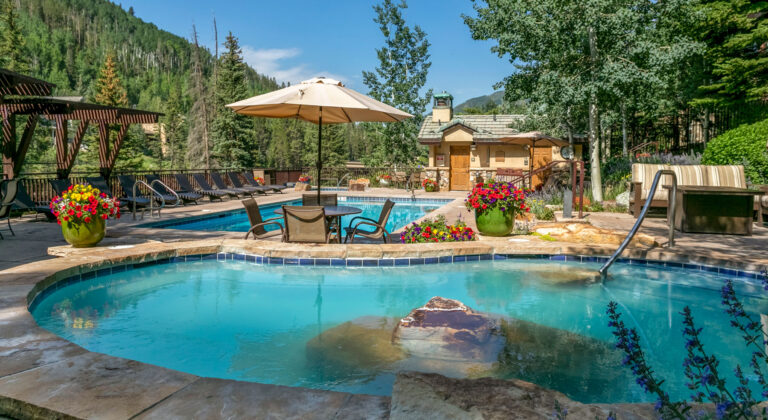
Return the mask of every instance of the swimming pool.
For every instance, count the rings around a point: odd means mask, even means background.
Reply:
[[[247,232],[250,226],[247,216],[244,209],[234,211],[222,212],[170,221],[156,222],[142,225],[142,227],[164,228],[203,231],[222,231]],[[393,232],[418,219],[430,212],[446,204],[452,200],[403,199],[394,197],[395,204],[387,224],[387,231]],[[347,227],[353,217],[362,216],[377,220],[381,211],[385,199],[370,197],[338,197],[339,205],[347,205],[362,209],[362,214],[341,217],[341,223],[343,227]],[[294,200],[277,203],[260,205],[260,211],[263,219],[279,216],[274,212],[282,205],[301,205],[301,200]],[[270,231],[278,228],[275,226],[267,226],[266,230]]]
[[[30,309],[40,326],[91,351],[137,360],[202,376],[372,394],[389,394],[397,370],[433,371],[451,376],[517,378],[555,389],[581,402],[628,402],[651,401],[621,365],[622,355],[615,350],[605,310],[610,299],[618,302],[628,325],[638,327],[651,364],[675,400],[689,397],[681,367],[684,356],[680,310],[686,305],[691,306],[709,351],[720,356],[721,371],[730,373],[737,362],[746,367],[745,352],[732,351],[742,343],[720,306],[719,289],[725,278],[733,278],[748,312],[755,316],[768,310],[759,285],[741,278],[680,268],[617,263],[607,284],[560,282],[583,270],[598,268],[598,264],[525,259],[367,268],[332,267],[330,260],[310,260],[314,267],[256,264],[246,261],[218,261],[215,253],[211,259],[198,256],[195,261],[107,269],[95,277],[56,288],[35,301]],[[492,362],[464,361],[410,352],[392,343],[393,324],[434,296],[457,299],[476,310],[498,317],[503,327],[489,350],[499,352]]]

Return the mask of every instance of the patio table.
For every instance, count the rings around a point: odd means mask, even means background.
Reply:
[[[752,229],[754,205],[754,196],[763,196],[763,191],[731,187],[701,186],[678,186],[675,201],[676,207],[675,228],[683,232],[694,233],[706,233],[752,235]]]
[[[336,220],[336,224],[339,228],[339,231],[337,235],[337,242],[341,243],[340,242],[341,232],[341,217],[344,216],[362,213],[362,209],[356,207],[348,206],[323,206],[325,213],[327,218]],[[275,214],[283,215],[284,213],[282,207],[274,210]]]

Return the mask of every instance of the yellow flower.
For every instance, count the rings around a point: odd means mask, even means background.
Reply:
[[[92,192],[95,196],[96,195],[100,194],[100,190],[99,190],[95,188],[94,188]]]

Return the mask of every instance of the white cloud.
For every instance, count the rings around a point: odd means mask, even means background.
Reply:
[[[301,55],[301,50],[297,48],[277,49],[255,49],[246,45],[242,47],[244,61],[252,67],[258,72],[273,77],[279,82],[289,82],[293,84],[318,76],[323,76],[339,80],[346,84],[346,78],[340,75],[328,72],[319,71],[313,71],[306,63],[301,63],[291,66],[286,66],[284,60],[292,59]]]

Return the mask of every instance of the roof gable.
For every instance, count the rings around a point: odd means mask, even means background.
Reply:
[[[458,115],[450,121],[444,124],[432,121],[432,117],[430,113],[424,120],[421,126],[418,137],[421,144],[435,144],[441,141],[446,130],[458,125],[463,126],[472,131],[474,140],[482,142],[492,142],[498,139],[519,133],[519,131],[511,127],[515,122],[523,121],[525,115],[507,114],[485,115]]]

